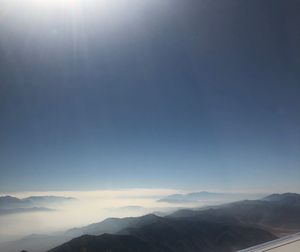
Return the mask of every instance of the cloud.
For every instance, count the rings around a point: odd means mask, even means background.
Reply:
[[[92,223],[101,221],[106,218],[111,217],[121,217],[142,215],[157,210],[162,210],[168,204],[158,204],[156,200],[167,195],[178,192],[177,190],[169,189],[146,189],[131,189],[109,190],[79,191],[52,191],[30,192],[19,192],[12,195],[19,198],[23,198],[31,196],[60,196],[77,198],[79,200],[70,203],[57,206],[57,211],[53,212],[37,213],[15,214],[5,217],[0,217],[0,225],[6,229],[0,229],[0,237],[18,237],[34,233],[45,233],[58,231],[85,225]],[[140,206],[139,210],[127,208],[129,206]],[[125,212],[123,207],[127,207]]]

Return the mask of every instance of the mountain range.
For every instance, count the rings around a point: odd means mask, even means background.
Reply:
[[[25,248],[29,252],[77,252],[85,251],[92,252],[110,251],[114,252],[125,251],[165,251],[176,252],[209,251],[231,252],[271,240],[284,235],[300,231],[300,194],[285,193],[287,194],[274,194],[258,200],[246,200],[215,206],[198,209],[182,209],[163,217],[152,214],[139,217],[117,218],[112,218],[80,228],[72,229],[54,236],[27,239],[25,244],[19,240],[14,243],[14,252]],[[1,251],[11,252],[12,243],[4,249],[0,246]],[[57,248],[51,249],[50,245]],[[44,239],[44,243],[39,242]]]
[[[90,251],[88,252],[113,251],[119,252],[122,251],[151,251],[156,252],[161,251],[184,251],[188,252],[197,251],[202,252],[207,251],[215,251],[226,252],[233,251],[259,243],[271,240],[277,237],[268,232],[258,228],[242,226],[236,224],[200,221],[191,218],[181,219],[174,219],[158,217],[152,223],[146,224],[140,227],[129,227],[116,234],[104,234],[99,236],[85,235],[74,239],[48,252],[73,252]]]
[[[76,200],[77,199],[69,197],[49,196],[33,196],[21,199],[16,197],[8,196],[4,196],[0,197],[0,215],[9,214],[20,213],[44,211],[53,211],[55,210],[48,207],[54,207],[59,206],[63,204],[72,202]]]
[[[198,203],[201,202],[223,203],[233,201],[239,200],[247,198],[252,199],[261,197],[261,195],[253,194],[231,193],[209,192],[205,191],[201,191],[199,192],[195,192],[184,194],[175,194],[169,195],[158,200],[158,202],[164,202],[174,204]]]
[[[184,203],[193,202],[201,200],[204,200],[219,199],[225,196],[225,194],[221,193],[216,193],[203,191],[201,192],[196,192],[185,194],[175,194],[169,195],[163,198],[158,200],[158,202],[177,203]]]
[[[197,251],[210,252],[214,251],[223,252],[229,252],[238,250],[271,240],[286,234],[296,232],[300,230],[300,194],[284,193],[286,194],[274,194],[258,200],[245,200],[213,207],[198,209],[187,209],[179,210],[165,217],[160,217],[153,215],[148,215],[135,218],[113,219],[108,219],[103,222],[85,227],[83,231],[85,234],[49,251],[50,252],[74,252],[87,251],[91,252],[102,251],[158,251],[156,252],[165,251],[175,252],[183,251],[190,252]],[[103,232],[106,226],[114,229],[107,230],[109,234],[95,235]]]

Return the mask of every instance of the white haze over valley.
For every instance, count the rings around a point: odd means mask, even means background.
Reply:
[[[180,193],[188,193],[170,189],[128,189],[126,190],[108,190],[86,191],[63,191],[41,192],[26,192],[10,194],[8,195],[20,198],[25,198],[31,196],[54,196],[73,197],[78,199],[69,203],[55,206],[56,211],[42,212],[34,212],[0,215],[0,242],[17,239],[32,234],[48,234],[67,230],[71,228],[84,226],[92,223],[99,222],[110,217],[117,217],[140,216],[149,213],[168,213],[180,208],[185,208],[200,207],[208,205],[214,205],[231,201],[249,198],[258,198],[262,195],[254,194],[234,194],[218,199],[205,200],[197,202],[179,203],[158,202],[158,200],[169,195]],[[5,193],[0,196],[5,196]]]

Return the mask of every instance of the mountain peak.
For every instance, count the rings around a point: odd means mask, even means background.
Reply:
[[[299,203],[300,205],[300,194],[294,193],[293,193],[287,192],[289,193],[277,194],[272,194],[263,198],[264,201],[279,202],[288,203]]]

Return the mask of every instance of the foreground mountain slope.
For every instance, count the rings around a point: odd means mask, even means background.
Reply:
[[[84,227],[71,229],[64,233],[68,236],[74,237],[84,235],[86,234],[91,235],[99,235],[105,233],[116,233],[127,227],[137,227],[151,223],[158,219],[159,217],[153,214],[150,214],[139,217],[135,217],[117,218],[108,218],[101,222],[88,225]]]
[[[113,252],[128,251],[132,252],[149,251],[185,252],[202,251],[211,252],[215,251],[224,252],[229,252],[233,251],[271,240],[277,237],[262,229],[226,223],[220,223],[200,221],[195,221],[191,218],[177,219],[159,218],[152,223],[140,227],[124,229],[116,235],[86,236],[82,236],[49,251],[50,252],[79,252],[83,251],[94,252],[102,252],[108,251]]]
[[[33,234],[20,239],[15,241],[12,241],[0,243],[0,251],[3,252],[18,252],[24,250],[30,252],[43,252],[48,250],[59,245],[68,241],[71,239],[64,236],[43,235],[39,235]]]
[[[47,235],[30,235],[21,239],[9,242],[0,243],[0,251],[7,252],[12,252],[20,251],[24,248],[30,252],[44,252],[65,242],[69,241],[74,238],[84,235],[100,235],[106,233],[114,234],[128,227],[137,227],[151,223],[160,217],[153,214],[143,216],[139,217],[115,218],[109,218],[102,221],[98,223],[91,224],[80,228],[74,228],[67,231],[59,234]]]
[[[54,252],[63,252],[61,251],[70,252],[99,252],[103,251],[108,252],[112,252],[116,251],[121,252],[132,252],[136,251],[141,252],[141,251],[145,252],[149,252],[153,251],[152,246],[141,240],[133,236],[123,235],[118,235],[104,234],[100,236],[85,235],[74,239],[69,242],[49,251]]]
[[[292,200],[288,194],[281,194],[283,195],[269,196],[260,200],[248,200],[236,202],[203,210],[190,210],[188,209],[180,210],[168,216],[174,218],[192,217],[196,219],[208,220],[209,219],[216,220],[233,219],[238,221],[243,224],[252,225],[265,228],[280,236],[282,234],[295,232],[300,229],[300,194],[292,194]]]

